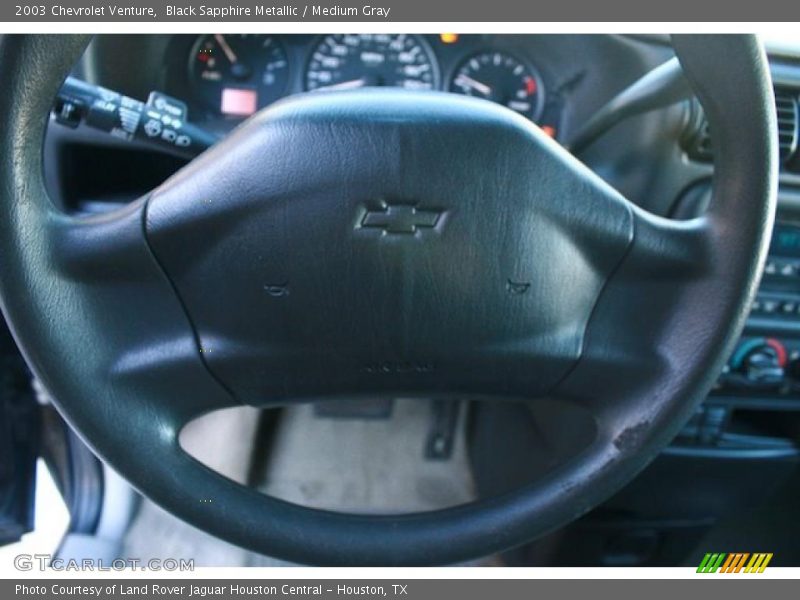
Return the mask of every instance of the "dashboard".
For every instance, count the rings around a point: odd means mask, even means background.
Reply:
[[[261,34],[212,34],[96,35],[72,73],[73,78],[117,92],[139,103],[148,100],[153,92],[175,99],[182,107],[181,120],[195,125],[217,137],[224,136],[255,111],[295,94],[320,93],[357,87],[391,86],[470,95],[502,104],[538,125],[544,132],[566,145],[575,131],[618,92],[673,55],[667,38],[601,35],[453,34]],[[69,210],[100,210],[132,200],[153,188],[186,163],[184,158],[155,153],[130,142],[91,134],[86,128],[50,127],[44,165],[52,198]],[[651,118],[619,127],[626,143],[583,158],[602,176],[635,201],[657,200],[649,209],[664,214],[680,189],[659,185],[642,188],[641,181],[617,176],[621,170],[609,160],[628,162],[653,159],[653,151],[663,139],[663,116],[660,112]],[[683,119],[681,111],[665,112],[668,122]]]
[[[512,38],[445,34],[436,35],[394,34],[336,34],[313,36],[258,34],[207,34],[187,39],[175,38],[170,55],[183,58],[184,70],[179,64],[171,67],[169,78],[203,120],[243,118],[289,95],[304,92],[321,92],[369,87],[388,86],[414,90],[436,90],[479,97],[501,104],[535,122],[544,124],[552,132],[558,119],[557,108],[553,103],[546,105],[546,88],[539,67],[526,50],[517,46]]]
[[[538,124],[546,133],[563,140],[572,126],[585,120],[606,98],[670,56],[667,44],[647,44],[625,36],[560,36],[504,34],[320,34],[264,34],[138,35],[96,36],[75,74],[80,78],[143,100],[155,89],[186,102],[191,121],[224,133],[256,111],[291,95],[361,87],[388,86],[465,94],[500,103]]]
[[[231,117],[246,117],[289,94],[304,91],[320,92],[382,86],[396,87],[413,90],[439,90],[479,97],[501,104],[534,121],[541,119],[544,106],[545,90],[539,71],[532,62],[504,44],[482,44],[480,38],[449,33],[426,37],[412,34],[339,34],[322,35],[309,40],[265,34],[209,34],[198,36],[189,50],[187,75],[192,98],[206,113]]]

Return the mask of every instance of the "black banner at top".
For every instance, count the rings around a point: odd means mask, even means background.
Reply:
[[[0,3],[0,20],[7,22],[314,22],[528,22],[532,21],[563,22],[781,22],[798,20],[800,9],[796,3],[788,0],[762,0],[755,2],[744,0],[666,0],[659,2],[635,0],[560,0],[553,2],[522,0],[377,0],[308,2],[288,0],[278,4],[265,3],[255,0],[118,0],[15,0]]]

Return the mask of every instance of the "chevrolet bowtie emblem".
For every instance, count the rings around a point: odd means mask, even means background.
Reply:
[[[361,228],[381,229],[384,233],[395,234],[414,234],[419,228],[432,228],[436,226],[442,214],[441,210],[428,209],[424,210],[409,204],[393,204],[383,203],[383,207],[379,209],[366,211],[360,223]]]

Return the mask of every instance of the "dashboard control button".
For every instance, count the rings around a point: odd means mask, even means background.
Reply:
[[[771,299],[767,299],[763,301],[762,307],[765,314],[772,314],[776,313],[779,307],[779,302]]]

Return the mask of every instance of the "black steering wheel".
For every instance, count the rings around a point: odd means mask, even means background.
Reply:
[[[708,391],[744,324],[766,254],[775,206],[777,175],[776,124],[766,56],[755,36],[675,36],[674,46],[688,79],[704,107],[716,142],[713,200],[706,216],[685,222],[668,221],[640,210],[525,119],[485,101],[436,93],[377,90],[307,94],[279,103],[253,117],[146,197],[111,214],[87,218],[63,214],[49,201],[42,179],[42,143],[50,105],[59,86],[85,46],[85,37],[4,36],[0,42],[0,203],[0,290],[3,312],[29,364],[69,422],[97,452],[150,498],[181,518],[230,542],[277,557],[304,563],[383,565],[452,563],[519,545],[574,519],[618,490],[666,445]],[[340,514],[290,504],[238,485],[195,461],[177,443],[181,426],[198,414],[243,403],[267,406],[358,395],[528,400],[546,397],[590,414],[592,425],[580,450],[540,480],[498,497],[435,512],[387,516]],[[551,434],[557,439],[570,423],[560,422]]]

